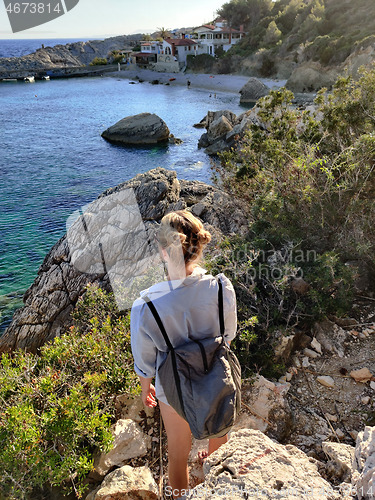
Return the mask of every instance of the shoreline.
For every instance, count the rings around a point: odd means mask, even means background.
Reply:
[[[188,86],[187,82],[190,81],[189,88],[207,90],[216,93],[221,92],[238,94],[241,89],[248,81],[252,77],[233,74],[216,74],[194,73],[170,73],[158,72],[147,69],[138,68],[136,69],[128,69],[106,73],[102,77],[125,79],[137,82],[137,77],[146,82],[152,82],[158,80],[160,85],[168,85]],[[258,78],[270,88],[279,88],[285,84],[286,80],[280,81]]]

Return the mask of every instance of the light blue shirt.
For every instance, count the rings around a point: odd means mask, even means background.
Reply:
[[[171,342],[173,346],[181,345],[189,340],[220,335],[218,304],[218,284],[216,278],[199,266],[194,269],[193,273],[183,280],[176,280],[160,282],[141,292],[141,297],[134,302],[131,311],[131,344],[134,361],[134,368],[137,374],[146,378],[156,376],[155,381],[156,398],[168,404],[158,378],[157,370],[166,357],[168,349],[161,332],[148,306],[142,298],[146,295],[150,298],[159,314]],[[221,279],[223,286],[223,302],[225,333],[225,340],[230,341],[235,337],[237,326],[236,295],[231,282],[223,273],[216,276]]]

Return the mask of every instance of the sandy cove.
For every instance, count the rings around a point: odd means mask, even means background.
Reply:
[[[190,88],[201,89],[207,90],[214,93],[220,92],[239,93],[240,89],[247,83],[250,77],[248,76],[228,74],[213,74],[191,73],[166,73],[158,72],[146,69],[130,69],[104,74],[105,77],[125,78],[130,80],[137,81],[136,77],[138,77],[146,82],[151,82],[158,79],[160,84],[164,84],[168,83],[171,85],[187,86],[190,80]],[[271,88],[278,88],[285,84],[285,81],[278,81],[263,79],[259,79]]]

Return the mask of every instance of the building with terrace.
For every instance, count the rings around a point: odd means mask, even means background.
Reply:
[[[215,52],[219,46],[226,52],[234,45],[240,41],[245,35],[242,25],[239,29],[229,27],[227,21],[221,18],[217,18],[213,24],[208,24],[200,26],[194,29],[194,38],[198,43],[198,54],[207,54],[215,56]]]

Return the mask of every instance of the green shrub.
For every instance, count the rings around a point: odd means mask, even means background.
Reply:
[[[258,102],[258,118],[263,126],[251,125],[243,141],[236,150],[221,155],[221,165],[217,167],[224,187],[247,202],[249,215],[264,232],[264,237],[290,241],[304,241],[305,247],[316,250],[320,254],[334,250],[344,259],[364,259],[374,267],[375,235],[375,208],[373,202],[375,185],[374,153],[375,149],[375,70],[364,72],[358,83],[348,78],[340,78],[335,85],[332,94],[319,93],[316,101],[317,109],[313,114],[295,109],[290,106],[294,94],[286,90],[274,91]]]
[[[102,58],[96,57],[91,61],[90,66],[92,66],[107,65],[108,62],[106,58]]]
[[[250,233],[245,237],[232,237],[225,240],[213,257],[207,257],[206,267],[214,274],[222,272],[231,279],[236,291],[238,315],[238,335],[233,344],[242,365],[245,377],[254,372],[260,372],[267,377],[279,377],[285,367],[281,364],[275,364],[273,345],[276,336],[281,330],[285,334],[297,326],[301,329],[307,328],[328,314],[343,314],[350,309],[353,296],[353,275],[350,269],[341,262],[339,256],[330,251],[320,255],[316,251],[305,248],[302,242],[298,243],[261,237],[262,228],[254,224]],[[306,289],[301,292],[294,289],[292,285],[302,279]]]
[[[195,71],[199,71],[210,72],[212,69],[216,61],[214,57],[208,54],[201,54],[196,56],[192,55],[187,55],[187,68]]]
[[[65,491],[74,491],[80,499],[84,489],[84,479],[93,466],[93,454],[96,449],[109,450],[112,438],[109,428],[115,417],[114,399],[117,394],[136,392],[136,381],[130,349],[129,318],[119,316],[112,296],[95,287],[89,287],[78,303],[74,315],[74,324],[68,333],[43,346],[39,356],[17,350],[13,355],[3,354],[0,366],[0,395],[2,403],[0,425],[0,471],[2,479],[0,487],[0,498],[14,499],[35,498],[35,493],[46,485],[58,486]]]

